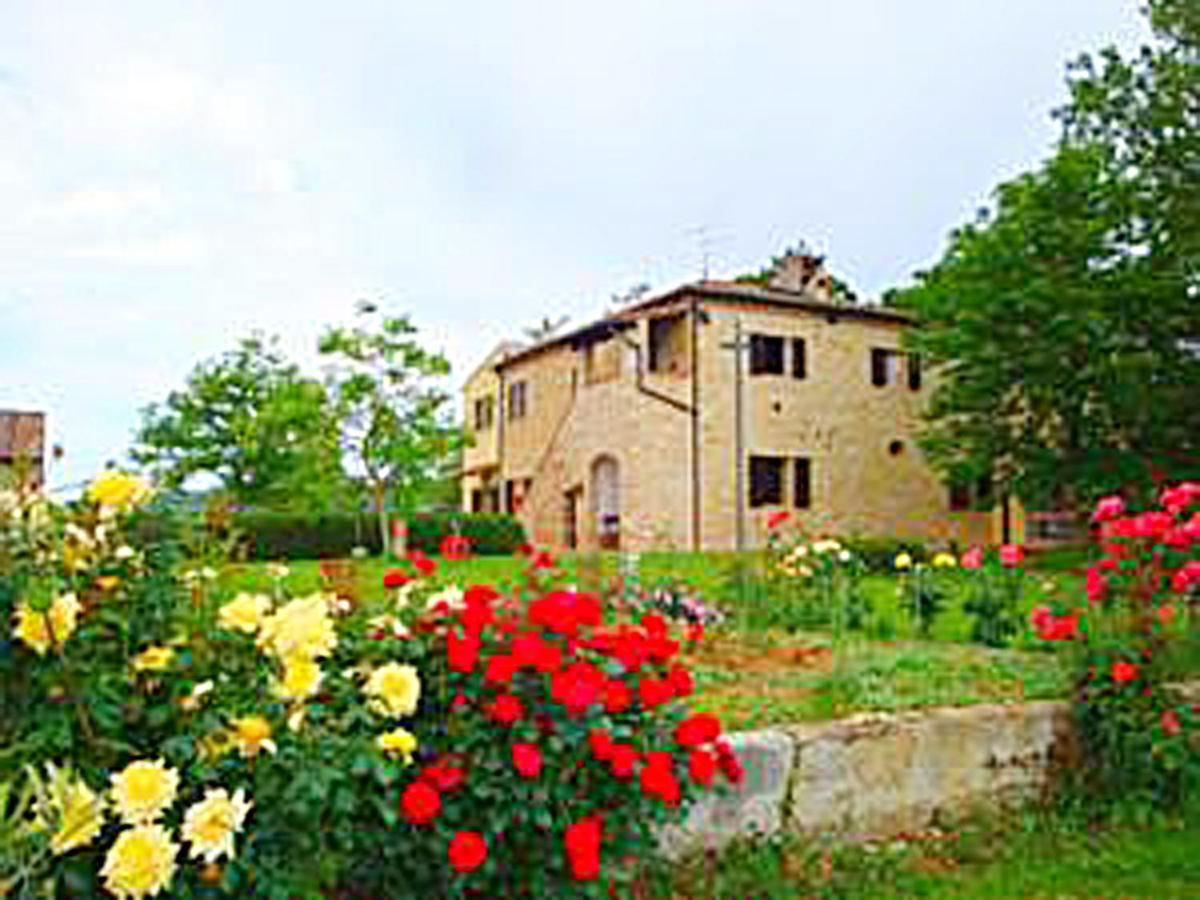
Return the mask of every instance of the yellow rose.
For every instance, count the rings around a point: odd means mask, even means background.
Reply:
[[[73,593],[57,595],[46,613],[34,609],[24,600],[18,606],[16,612],[17,625],[12,635],[27,645],[39,655],[43,655],[53,646],[63,644],[76,629],[81,605]]]
[[[380,734],[376,740],[377,747],[387,755],[400,758],[406,765],[411,763],[413,754],[417,748],[418,742],[415,736],[403,728],[397,728],[392,731]]]
[[[124,511],[142,504],[150,497],[152,491],[148,483],[134,475],[110,469],[97,477],[89,486],[85,497],[101,506]]]
[[[224,788],[206,790],[204,798],[187,810],[182,827],[182,838],[191,846],[190,857],[202,859],[210,864],[223,855],[230,860],[235,856],[234,835],[241,831],[246,817],[253,804],[245,800],[244,790],[239,789],[231,798]]]
[[[264,717],[254,715],[236,719],[231,722],[232,732],[231,737],[234,744],[244,758],[254,758],[263,750],[273,754],[277,752],[277,747],[271,738],[272,730],[270,724]]]
[[[58,769],[53,763],[46,763],[48,782],[46,791],[38,791],[39,799],[35,814],[34,827],[40,830],[55,829],[50,841],[51,851],[58,856],[89,844],[99,833],[104,823],[104,801],[83,781],[75,777],[69,768]]]
[[[318,593],[308,597],[292,600],[262,621],[258,641],[260,647],[280,659],[303,657],[312,659],[328,656],[337,644],[336,632],[325,597]]]
[[[101,873],[108,891],[120,898],[141,898],[155,895],[168,886],[176,870],[176,858],[180,849],[163,826],[158,824],[147,824],[127,829],[119,835],[106,856]]]
[[[284,700],[298,701],[313,696],[320,686],[323,676],[320,666],[313,660],[302,657],[294,657],[285,661],[283,676],[275,685],[274,690],[277,697]]]
[[[371,698],[369,704],[371,709],[383,715],[400,717],[412,715],[416,710],[419,701],[421,686],[417,670],[412,666],[392,662],[384,665],[372,671],[364,688],[365,693]]]
[[[952,554],[945,552],[940,552],[933,557],[932,564],[934,568],[949,568],[957,566],[957,560]]]
[[[271,608],[271,599],[263,595],[254,595],[245,592],[237,594],[234,599],[221,607],[218,613],[218,625],[222,628],[252,634],[258,630]]]
[[[166,768],[164,761],[160,759],[155,761],[141,760],[130,764],[123,771],[111,777],[110,797],[122,820],[132,825],[155,821],[175,800],[180,779],[177,770]]]
[[[895,568],[899,570],[907,569],[912,567],[913,563],[911,555],[906,552],[902,552],[895,557],[894,564]]]
[[[136,656],[133,660],[133,666],[136,671],[161,671],[167,668],[172,661],[175,653],[173,647],[151,646]]]

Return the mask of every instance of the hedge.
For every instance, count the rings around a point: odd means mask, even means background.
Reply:
[[[246,557],[252,560],[339,558],[349,556],[355,546],[362,546],[375,556],[381,549],[377,518],[372,514],[332,514],[313,516],[263,511],[243,511],[235,516],[235,527],[242,533]],[[473,552],[484,555],[510,555],[526,540],[524,529],[514,517],[508,515],[455,513],[418,514],[409,520],[408,548],[436,554],[446,534],[458,533],[470,538]]]
[[[419,549],[429,554],[437,553],[442,539],[449,534],[458,533],[470,539],[472,552],[481,555],[512,555],[527,539],[523,526],[514,516],[503,514],[470,514],[458,512],[418,514],[409,520],[408,545],[410,549]]]

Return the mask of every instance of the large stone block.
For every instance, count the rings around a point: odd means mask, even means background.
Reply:
[[[953,708],[906,715],[863,715],[827,725],[802,727],[792,731],[798,749],[789,807],[788,829],[802,833],[834,835],[854,839],[923,828],[940,815],[959,816],[985,806],[1034,798],[1048,786],[1056,761],[1070,744],[1069,708],[1060,703],[1035,703],[1026,705]]]
[[[794,747],[792,738],[783,731],[768,731],[731,734],[730,741],[745,771],[744,781],[739,787],[708,794],[695,805],[683,825],[664,829],[661,838],[662,851],[669,858],[676,858],[689,850],[718,847],[739,836],[775,834],[783,825],[783,814],[792,774]]]

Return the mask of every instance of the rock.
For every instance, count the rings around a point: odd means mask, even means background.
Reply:
[[[660,836],[661,853],[674,860],[693,849],[721,847],[735,837],[757,835],[765,836],[777,833],[783,825],[783,813],[791,780],[794,746],[791,736],[782,731],[768,730],[730,735],[729,739],[745,771],[742,785],[706,794],[691,810],[684,824],[664,828]]]

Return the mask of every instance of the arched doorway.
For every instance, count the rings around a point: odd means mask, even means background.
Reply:
[[[616,458],[605,455],[596,459],[592,465],[591,480],[591,490],[598,542],[601,549],[618,549],[620,544],[620,520],[619,467]]]

